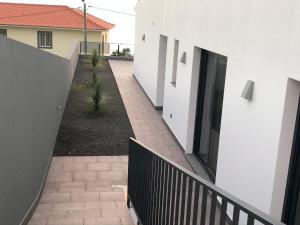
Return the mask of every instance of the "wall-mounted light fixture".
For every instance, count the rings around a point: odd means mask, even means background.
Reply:
[[[247,80],[247,81],[243,90],[241,97],[242,97],[249,101],[252,101],[253,93],[254,85],[254,81],[250,80]]]
[[[186,63],[186,52],[183,52],[181,58],[180,57],[180,62],[184,64]]]
[[[142,41],[145,41],[145,34],[143,34],[142,39]]]

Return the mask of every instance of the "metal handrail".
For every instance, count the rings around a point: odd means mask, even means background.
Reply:
[[[131,137],[129,143],[128,187],[128,206],[132,206],[136,213],[139,223],[146,225],[183,225],[198,224],[203,225],[208,224],[213,225],[216,221],[216,214],[220,214],[219,224],[231,224],[235,225],[242,224],[252,225],[257,221],[263,224],[270,225],[285,225],[279,221],[219,188],[164,156],[148,148]],[[209,201],[210,203],[210,209],[206,209]],[[232,210],[228,210],[230,205]],[[207,216],[209,210],[209,218]]]
[[[98,41],[100,42],[96,41],[87,41],[87,43],[102,44],[102,43],[105,44],[121,45],[136,45],[133,43],[129,43],[115,42],[104,42]],[[80,41],[80,43],[84,44],[84,41]]]
[[[85,42],[81,41],[80,42],[80,53],[83,53],[89,55],[93,54],[93,53],[96,49],[97,54],[101,55],[102,56],[110,56],[113,52],[118,56],[125,56],[123,55],[122,55],[124,48],[129,48],[131,52],[132,51],[134,47],[134,44],[119,43],[105,42],[94,42],[88,41],[85,46]],[[132,53],[130,52],[127,53],[126,57],[131,58],[133,57]],[[87,52],[85,52],[85,48],[86,46],[87,48]]]

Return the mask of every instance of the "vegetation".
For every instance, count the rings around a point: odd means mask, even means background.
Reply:
[[[117,56],[128,57],[132,57],[130,48],[123,48],[122,51],[118,52],[117,50],[112,52],[112,56]]]
[[[89,86],[90,88],[90,96],[93,102],[94,106],[93,108],[94,112],[98,112],[101,108],[102,92],[101,82],[98,76],[97,75],[97,65],[99,61],[99,57],[96,50],[94,50],[91,60],[93,68],[93,72],[91,76],[91,81]]]
[[[97,73],[95,71],[92,73],[92,77],[90,86],[92,87],[96,85],[98,81]]]
[[[91,59],[94,71],[96,70],[97,65],[99,61],[99,57],[96,50],[95,48],[91,57]]]
[[[103,96],[102,82],[97,73],[97,69],[101,68],[104,64],[101,61],[101,59],[98,54],[96,50],[94,50],[92,56],[91,54],[90,61],[91,63],[93,68],[90,77],[89,81],[85,83],[84,84],[80,83],[73,82],[72,86],[72,90],[76,91],[77,92],[84,92],[88,94],[86,101],[87,101],[87,108],[86,108],[88,112],[101,113],[105,110],[105,106],[106,105],[102,104]]]
[[[94,103],[94,112],[98,112],[100,110],[100,106],[102,98],[102,93],[101,84],[98,80],[98,83],[97,81],[94,87],[94,89],[92,89],[92,94],[91,96]]]

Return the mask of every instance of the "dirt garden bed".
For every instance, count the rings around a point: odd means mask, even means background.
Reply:
[[[113,74],[109,64],[107,60],[99,62],[97,68],[98,75],[101,81],[103,93],[101,108],[100,112],[94,113],[90,101],[90,92],[86,84],[91,80],[92,68],[91,60],[87,57],[79,57],[78,63],[64,113],[60,128],[58,134],[54,151],[54,155],[59,156],[85,156],[120,155],[124,155],[128,154],[128,138],[134,136],[126,111]]]

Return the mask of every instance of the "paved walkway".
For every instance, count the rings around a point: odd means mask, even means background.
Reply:
[[[136,139],[145,145],[178,163],[188,169],[192,171],[190,166],[183,154],[181,150],[168,130],[162,120],[161,111],[156,111],[133,76],[133,62],[129,61],[111,60],[109,62],[116,79],[118,86],[134,132]]]
[[[126,196],[128,156],[93,156],[91,157],[53,157],[41,199],[29,225],[133,225],[132,219],[126,205]],[[135,79],[133,77],[133,66],[132,62],[122,61],[109,61],[113,71],[122,97],[133,129],[137,140],[156,151],[168,157],[190,170],[191,169],[182,152],[162,121],[161,112],[154,109]]]
[[[161,111],[156,111],[136,80],[133,76],[133,62],[127,61],[110,60],[109,62],[116,79],[118,86],[134,132],[137,140],[145,145],[178,163],[189,170],[193,172],[183,153],[165,125],[162,120]],[[207,201],[206,220],[205,224],[209,224],[210,212],[211,198],[209,195]],[[199,175],[208,180],[209,180],[203,168],[199,165]],[[217,208],[215,218],[215,224],[219,223],[221,214],[219,208]],[[201,199],[198,208],[198,213],[201,214],[201,206],[202,202]],[[200,191],[200,200],[202,195],[202,188]],[[200,223],[199,215],[197,224]]]
[[[133,225],[133,223],[126,205],[124,190],[127,183],[127,174],[128,156],[100,156],[95,157],[53,157],[51,165],[42,196],[39,204],[29,224],[30,225]]]

